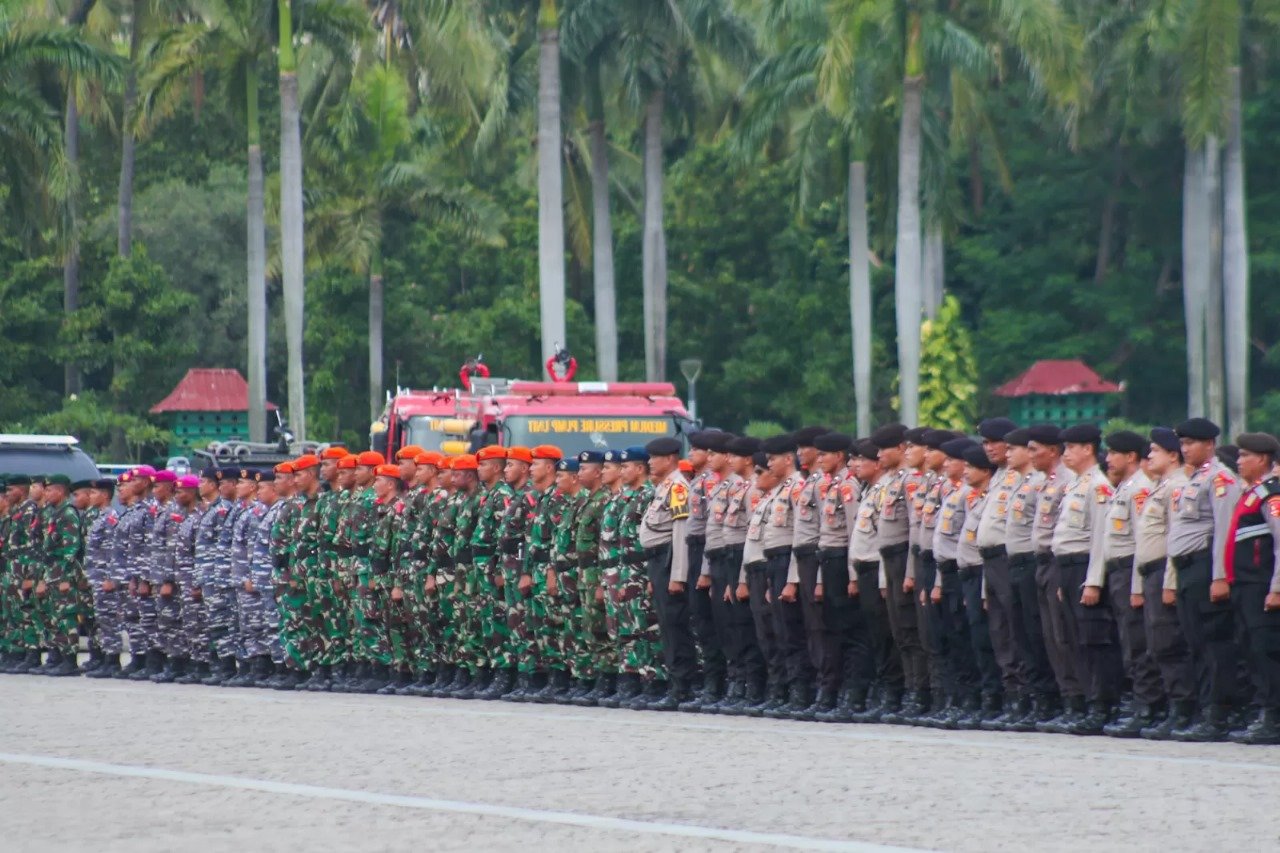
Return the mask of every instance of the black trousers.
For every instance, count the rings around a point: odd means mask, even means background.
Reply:
[[[955,559],[937,563],[937,583],[941,588],[941,601],[935,606],[930,599],[930,607],[943,657],[943,688],[953,699],[968,698],[979,691],[980,680],[973,651],[965,605],[962,579]]]
[[[913,595],[917,623],[927,663],[930,690],[937,695],[952,694],[952,687],[947,683],[946,640],[942,635],[939,610],[931,601],[930,592],[937,581],[937,566],[932,550],[916,550],[913,556],[916,567],[916,586]]]
[[[767,562],[756,562],[747,566],[749,594],[749,605],[755,630],[756,643],[764,659],[768,684],[773,685],[783,685],[786,681],[782,650],[777,637],[772,607],[766,595],[770,588],[770,580]]]
[[[1026,687],[1026,678],[1014,639],[1013,596],[1010,580],[1010,567],[1008,555],[1001,548],[1001,553],[984,558],[983,570],[986,592],[985,600],[988,626],[993,653],[1000,672],[1005,695],[1010,697],[1022,695]]]
[[[1067,606],[1058,596],[1060,585],[1059,569],[1050,552],[1036,553],[1036,588],[1040,609],[1045,647],[1062,697],[1078,697],[1083,695],[1080,677],[1076,668],[1074,626],[1068,623],[1066,614]]]
[[[711,602],[710,589],[698,589],[697,584],[701,570],[705,549],[705,537],[688,537],[689,575],[686,591],[689,601],[689,612],[693,634],[696,640],[704,677],[722,682],[726,675],[726,657],[715,627]]]
[[[1206,550],[1174,559],[1177,570],[1177,612],[1190,652],[1198,686],[1198,696],[1203,707],[1212,704],[1231,704],[1237,697],[1237,668],[1239,652],[1235,636],[1235,612],[1230,601],[1216,603],[1211,601],[1212,559],[1210,552]]]
[[[818,551],[817,559],[824,590],[822,605],[824,622],[830,634],[831,642],[827,664],[835,673],[835,687],[848,692],[860,701],[866,698],[875,675],[875,665],[865,617],[857,599],[848,596],[848,574],[847,551],[842,548]]]
[[[1032,552],[1009,556],[1009,577],[1011,596],[1011,623],[1016,652],[1021,662],[1026,689],[1037,695],[1049,695],[1058,693],[1058,687],[1046,648],[1037,581],[1037,560]]]
[[[684,592],[673,596],[669,591],[672,557],[670,545],[646,550],[646,572],[653,589],[653,599],[661,637],[665,664],[670,680],[687,684],[695,674],[697,662],[696,648],[690,628],[688,583]]]
[[[995,659],[990,636],[989,622],[983,605],[982,590],[983,567],[979,566],[960,567],[958,571],[964,603],[964,610],[977,678],[977,686],[984,695],[999,695],[1002,687],[1001,674]]]
[[[1076,640],[1075,657],[1085,696],[1091,702],[1112,703],[1119,697],[1123,670],[1115,624],[1110,607],[1105,600],[1094,606],[1084,606],[1081,599],[1088,568],[1089,556],[1084,554],[1057,556],[1060,588],[1068,622],[1072,627]]]
[[[854,564],[859,592],[858,601],[867,629],[874,666],[874,684],[881,689],[900,694],[904,685],[904,678],[902,662],[890,629],[887,604],[879,593],[879,579],[880,563],[876,561],[859,561]]]
[[[1141,703],[1149,705],[1163,702],[1166,697],[1159,669],[1149,652],[1142,610],[1133,610],[1130,601],[1133,557],[1108,560],[1106,570],[1106,596],[1116,625],[1125,673],[1130,683],[1134,698]]]
[[[1247,665],[1257,704],[1264,709],[1280,710],[1280,611],[1265,611],[1265,602],[1271,582],[1271,573],[1252,572],[1246,573],[1237,573],[1231,588],[1231,597],[1241,641],[1241,652]]]
[[[906,544],[881,550],[881,556],[887,583],[887,613],[891,631],[901,659],[905,690],[917,692],[928,690],[928,663],[916,619],[915,596],[903,591],[908,559]]]
[[[743,545],[725,547],[709,553],[712,584],[710,592],[710,603],[720,646],[724,650],[728,677],[748,683],[763,683],[766,677],[765,662],[757,640],[751,605],[749,601],[738,601],[736,592],[743,551]],[[724,601],[726,591],[730,600]]]
[[[786,584],[790,561],[790,548],[767,556],[767,561],[774,624],[782,659],[786,682],[789,687],[812,684],[815,676],[815,670],[810,659],[806,643],[805,628],[798,595],[796,601],[788,602],[782,600],[781,594]]]
[[[835,692],[839,686],[839,674],[833,658],[832,647],[834,636],[826,623],[824,607],[816,598],[816,587],[820,577],[819,561],[817,550],[794,551],[799,578],[799,599],[805,634],[805,640],[810,662],[816,674],[817,688]]]
[[[1139,567],[1143,585],[1144,603],[1142,614],[1148,652],[1160,675],[1163,689],[1168,699],[1174,701],[1196,700],[1197,696],[1196,680],[1188,646],[1182,633],[1176,605],[1163,605],[1162,596],[1167,561],[1160,559]]]

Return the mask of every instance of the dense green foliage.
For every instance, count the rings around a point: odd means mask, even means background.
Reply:
[[[308,240],[305,344],[310,438],[361,442],[368,429],[368,275],[380,268],[386,287],[386,382],[408,386],[455,385],[461,361],[482,351],[495,376],[540,376],[534,108],[537,45],[529,32],[537,2],[478,2],[500,72],[480,81],[449,76],[466,64],[429,69],[442,83],[405,87],[420,73],[408,51],[396,55],[371,24],[362,50],[395,58],[378,73],[338,68],[319,54],[301,56]],[[1186,374],[1181,287],[1182,108],[1173,90],[1151,99],[1113,79],[1122,40],[1098,24],[1106,4],[1064,3],[1101,44],[1090,47],[1094,96],[1071,129],[1017,68],[1014,49],[983,93],[982,132],[953,138],[941,79],[926,105],[926,207],[943,198],[947,290],[959,303],[956,333],[970,337],[976,375],[966,377],[962,362],[922,376],[922,389],[951,377],[976,383],[976,396],[935,402],[953,421],[1002,408],[989,391],[1041,357],[1079,357],[1127,388],[1116,414],[1141,423],[1171,422],[1185,414]],[[183,83],[138,140],[133,256],[115,258],[121,100],[119,81],[84,82],[78,188],[64,191],[56,180],[63,163],[52,149],[41,164],[30,146],[0,151],[0,207],[7,211],[0,251],[0,430],[58,427],[78,431],[96,448],[129,453],[160,437],[145,414],[191,366],[246,368],[244,107],[232,69],[213,63]],[[817,422],[852,430],[853,406],[844,171],[851,148],[838,131],[816,142],[823,156],[795,158],[781,141],[744,155],[738,125],[745,75],[719,63],[667,105],[665,206],[670,282],[669,377],[681,358],[700,357],[699,410],[705,421],[737,430],[752,422]],[[1245,153],[1252,302],[1250,337],[1251,427],[1280,429],[1280,158],[1280,58],[1264,44],[1250,51],[1244,74]],[[605,71],[605,109],[610,146],[621,378],[642,379],[640,115],[622,70]],[[893,298],[895,97],[887,91],[858,139],[868,150],[873,269],[875,418],[892,419],[896,369]],[[583,380],[595,375],[585,83],[568,55],[564,63],[568,335]],[[263,62],[259,98],[267,190],[269,399],[285,403],[285,355],[278,258],[279,155],[275,59]],[[48,60],[0,70],[0,83],[21,80],[40,133],[58,135],[67,75]],[[82,292],[77,312],[63,316],[62,267],[67,225],[58,212],[67,191],[78,197]],[[63,363],[79,364],[86,392],[75,402],[62,399]],[[751,20],[767,2],[721,2]],[[17,19],[0,11],[0,41],[13,38]],[[426,10],[438,3],[341,4]],[[459,57],[482,48],[456,37]],[[574,2],[562,0],[562,19],[573,23]],[[762,57],[776,40],[760,36]]]

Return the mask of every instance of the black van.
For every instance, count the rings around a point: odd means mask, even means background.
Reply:
[[[69,436],[0,434],[0,478],[7,474],[37,476],[65,474],[72,482],[98,479],[100,474],[92,459],[80,448],[76,438]]]

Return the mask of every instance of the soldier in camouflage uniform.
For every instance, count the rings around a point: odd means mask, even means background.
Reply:
[[[40,580],[35,587],[44,632],[44,641],[49,649],[49,661],[40,671],[50,676],[66,676],[78,674],[76,659],[78,645],[77,618],[79,599],[78,587],[83,549],[83,542],[79,515],[68,499],[70,479],[62,475],[49,477],[45,490],[48,522],[43,531],[41,550],[44,558]]]
[[[6,615],[7,644],[11,651],[12,664],[6,671],[13,673],[24,673],[40,666],[40,650],[26,627],[31,623],[30,611],[34,606],[34,583],[31,563],[35,548],[33,542],[37,530],[39,508],[32,494],[37,490],[29,477],[19,475],[8,478],[8,490],[10,508],[3,554],[7,566]]]
[[[242,472],[241,492],[246,494],[243,511],[236,521],[232,539],[232,580],[235,588],[236,610],[236,655],[239,674],[227,682],[226,686],[238,687],[255,686],[259,681],[270,676],[263,668],[269,661],[262,636],[265,629],[262,611],[262,597],[253,580],[255,574],[253,550],[268,507],[260,498],[265,485],[274,501],[274,471],[246,471]]]
[[[355,662],[352,657],[351,640],[351,608],[345,585],[351,554],[349,542],[340,549],[339,540],[342,515],[353,493],[356,456],[341,447],[330,447],[321,452],[320,478],[327,486],[317,497],[317,517],[320,553],[318,571],[305,580],[307,611],[312,615],[311,630],[316,636],[324,638],[325,649],[320,663],[330,666],[331,686],[340,689],[355,677]]]
[[[366,585],[361,590],[362,616],[377,629],[368,652],[373,660],[373,674],[365,684],[365,691],[389,695],[410,682],[406,671],[393,674],[390,669],[393,653],[391,643],[393,630],[392,619],[404,615],[403,590],[395,581],[392,565],[400,532],[404,525],[406,506],[400,495],[402,482],[398,465],[386,464],[375,468],[375,530],[370,547],[370,574]]]
[[[501,598],[500,612],[493,618],[502,620],[503,652],[489,661],[495,669],[493,683],[479,698],[494,699],[510,695],[513,699],[531,691],[531,679],[538,666],[538,642],[530,629],[536,617],[530,613],[532,586],[532,578],[528,578],[526,541],[530,528],[530,521],[538,500],[536,488],[529,485],[529,473],[533,458],[529,448],[513,447],[508,449],[503,478],[514,494],[498,522],[498,553],[494,560],[501,564],[496,577],[500,583],[497,593]],[[523,678],[517,679],[516,668]]]
[[[616,674],[614,691],[596,700],[600,706],[616,708],[638,695],[641,685],[637,674],[628,672],[623,665],[620,653],[622,642],[619,617],[623,605],[619,597],[619,586],[622,575],[622,542],[620,533],[623,515],[633,493],[623,482],[621,459],[622,451],[605,451],[601,474],[602,487],[608,494],[601,512],[599,558],[602,594],[604,601],[607,647],[601,656],[602,666],[612,669]]]
[[[320,692],[330,690],[332,669],[323,655],[333,638],[325,637],[318,628],[324,617],[315,610],[316,604],[309,595],[317,575],[321,573],[318,501],[320,493],[319,469],[321,460],[313,455],[304,455],[293,462],[296,493],[292,510],[286,516],[283,512],[277,522],[288,542],[282,566],[278,563],[277,604],[280,614],[282,640],[286,654],[295,666],[285,678],[271,684],[276,689],[305,689]],[[293,673],[309,673],[311,677],[304,681]]]
[[[416,678],[414,683],[399,691],[407,695],[429,696],[430,690],[442,668],[441,650],[442,628],[435,576],[432,566],[434,533],[451,495],[440,475],[445,459],[436,451],[424,451],[415,457],[414,490],[411,506],[413,522],[408,534],[403,540],[400,567],[411,623],[410,637],[416,638],[411,663]]]
[[[202,592],[214,671],[202,682],[209,686],[218,686],[234,677],[237,673],[235,654],[235,590],[231,568],[232,546],[236,521],[244,510],[243,499],[240,494],[240,469],[219,468],[217,472],[220,496],[222,503],[217,512],[223,517],[217,522],[212,569],[202,580]]]
[[[201,683],[214,675],[212,668],[212,646],[208,624],[208,612],[204,594],[205,584],[212,584],[216,572],[217,546],[220,527],[225,521],[229,512],[229,505],[222,498],[217,468],[208,468],[201,472],[198,488],[202,509],[195,527],[189,576],[183,584],[182,617],[184,640],[192,665],[185,674],[176,678],[176,683],[184,684]]]
[[[87,640],[89,652],[88,660],[78,668],[79,674],[86,674],[100,667],[104,661],[101,649],[97,642],[92,604],[92,591],[85,570],[85,555],[83,549],[78,562],[79,568],[76,582],[77,614],[77,634]],[[95,494],[94,481],[79,481],[71,484],[71,502],[77,513],[82,543],[87,543],[88,530],[100,512],[100,507],[94,504]],[[0,492],[0,505],[4,501]]]
[[[97,648],[103,656],[101,665],[85,673],[87,677],[100,678],[112,677],[120,668],[121,643],[118,630],[114,638],[105,636],[101,614],[108,609],[105,600],[111,593],[103,592],[102,586],[109,566],[113,547],[112,540],[119,521],[118,515],[111,505],[115,484],[114,480],[104,479],[91,482],[90,508],[84,517],[85,545],[83,569],[88,591],[88,607],[93,611],[92,646]]]
[[[162,600],[166,600],[165,584],[169,587],[166,596],[172,607],[163,609],[159,615],[159,636],[168,656],[169,667],[151,679],[159,683],[180,680],[194,682],[198,676],[193,671],[196,665],[191,658],[192,624],[201,618],[201,603],[194,600],[191,594],[196,585],[195,569],[197,529],[203,512],[200,494],[202,479],[195,476],[184,476],[178,480],[175,501],[176,528],[172,536],[172,564],[169,574],[161,588]]]
[[[514,499],[514,492],[503,478],[507,454],[506,448],[494,445],[482,449],[477,453],[478,475],[483,487],[470,540],[473,563],[469,576],[468,591],[471,598],[471,608],[466,615],[468,654],[474,665],[473,684],[465,690],[454,693],[455,698],[470,699],[490,688],[493,676],[492,662],[500,659],[505,650],[507,629],[504,616],[499,624],[502,609],[499,603],[501,567],[497,557],[499,530],[502,517]]]
[[[533,482],[530,497],[534,499],[528,526],[528,542],[524,551],[520,585],[522,594],[526,596],[522,634],[521,661],[525,673],[530,674],[539,667],[547,671],[547,684],[539,689],[536,683],[514,697],[519,701],[549,702],[561,698],[568,686],[566,663],[560,655],[554,634],[557,629],[553,620],[559,589],[551,586],[554,582],[551,570],[555,531],[563,511],[564,499],[556,487],[555,466],[560,451],[548,446],[540,446],[533,451]]]
[[[451,510],[446,512],[434,538],[433,550],[438,592],[445,628],[443,644],[454,668],[453,677],[447,679],[432,691],[433,696],[449,696],[471,689],[477,666],[475,656],[470,652],[477,641],[470,636],[478,629],[478,620],[474,618],[475,604],[471,539],[474,532],[481,503],[481,488],[478,477],[478,463],[474,455],[466,454],[452,459],[453,478],[456,490]]]
[[[121,475],[118,486],[118,496],[124,508],[114,537],[112,563],[109,575],[113,590],[120,593],[113,603],[118,605],[114,613],[104,614],[99,618],[107,619],[111,633],[127,632],[129,636],[130,662],[115,678],[145,677],[145,661],[140,649],[141,639],[138,635],[136,603],[136,567],[145,556],[146,531],[150,524],[149,502],[145,500],[148,483],[144,483],[134,469]]]
[[[606,622],[606,611],[601,550],[601,532],[605,509],[611,498],[610,490],[603,480],[604,453],[599,451],[585,451],[578,455],[578,476],[580,507],[574,518],[571,533],[573,543],[570,551],[577,564],[578,606],[575,615],[575,666],[582,678],[594,678],[593,689],[571,701],[578,706],[591,706],[615,692],[617,672],[615,648],[609,637]]]
[[[408,690],[417,677],[416,662],[422,641],[417,618],[419,604],[414,582],[414,557],[412,550],[420,515],[425,505],[425,491],[418,477],[417,456],[424,451],[415,445],[409,445],[397,452],[396,457],[404,490],[401,499],[403,510],[399,515],[390,553],[388,582],[392,594],[388,603],[387,622],[393,670],[393,686],[391,692],[400,693]]]
[[[305,647],[307,618],[300,607],[290,607],[297,604],[298,596],[290,601],[290,561],[292,554],[292,533],[299,522],[299,513],[305,505],[306,496],[295,475],[296,462],[287,462],[277,467],[278,508],[271,522],[268,549],[270,560],[269,584],[275,610],[273,616],[272,658],[274,663],[275,675],[267,681],[265,686],[281,690],[293,690],[302,680],[303,664],[293,656],[293,650]]]
[[[183,672],[178,663],[186,657],[181,635],[181,593],[177,578],[178,533],[196,500],[195,488],[180,489],[179,478],[170,471],[157,472],[155,492],[159,510],[150,533],[151,557],[148,568],[148,581],[156,615],[155,648],[165,661],[161,671],[150,675],[154,683],[171,683]],[[198,480],[183,478],[188,486],[198,485]]]
[[[582,659],[583,641],[581,635],[581,588],[575,536],[578,517],[583,508],[587,495],[580,487],[578,479],[579,462],[576,458],[558,460],[556,471],[556,493],[560,495],[561,511],[556,526],[547,583],[549,606],[549,628],[548,645],[554,658],[562,661],[573,685],[566,695],[548,697],[554,701],[571,702],[586,695],[594,685],[595,673],[591,663]]]
[[[386,463],[381,453],[366,451],[357,455],[355,473],[355,492],[343,509],[339,525],[339,544],[340,554],[351,548],[341,580],[350,602],[352,617],[351,649],[356,668],[353,678],[346,685],[349,691],[362,692],[371,688],[375,690],[385,685],[388,679],[379,680],[380,671],[390,660],[380,660],[380,638],[384,630],[376,592],[370,583],[373,571],[370,554],[379,516],[377,498],[374,488],[377,467]]]

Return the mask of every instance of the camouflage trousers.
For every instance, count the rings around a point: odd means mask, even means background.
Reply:
[[[355,660],[384,665],[390,664],[392,660],[388,623],[390,596],[389,579],[385,576],[376,575],[371,572],[362,571],[357,575],[358,581],[354,597],[355,630],[353,640],[353,656]]]
[[[426,592],[426,581],[430,574],[424,566],[413,570],[405,591],[409,602],[415,640],[409,654],[411,667],[417,672],[438,671],[441,664],[441,651],[442,629],[440,604],[441,600],[438,591],[430,593]]]
[[[478,591],[477,569],[469,564],[455,564],[453,586],[451,622],[454,628],[452,648],[455,664],[464,667],[474,673],[478,666],[487,664]]]
[[[616,674],[618,670],[617,645],[611,641],[607,627],[607,594],[600,601],[596,600],[597,591],[602,589],[603,581],[601,569],[594,567],[580,567],[580,590],[578,607],[575,616],[577,628],[576,670],[581,678],[590,678],[606,674]]]
[[[0,652],[14,652],[23,650],[21,643],[22,595],[17,577],[6,568],[0,575]]]
[[[606,579],[610,634],[617,643],[620,672],[639,675],[647,679],[657,677],[660,655],[656,618],[652,616],[647,593],[648,581],[643,571],[636,567],[624,565],[606,570]]]
[[[43,595],[37,596],[35,608],[40,629],[39,644],[74,659],[78,644],[77,619],[79,608],[79,596],[74,581],[70,581],[68,591],[60,591],[58,583],[49,583]]]
[[[510,634],[506,611],[505,588],[506,579],[502,567],[491,559],[476,565],[476,584],[482,645],[478,652],[477,665],[498,668],[507,668],[516,666],[510,645]],[[503,586],[498,584],[501,577]]]
[[[293,661],[299,669],[309,670],[318,663],[322,649],[318,635],[315,631],[304,583],[299,579],[294,578],[276,583],[276,603],[278,612],[279,634],[285,657]]]
[[[400,669],[412,668],[420,649],[421,633],[418,625],[416,596],[412,579],[398,571],[389,582],[392,586],[386,601],[386,621],[388,638],[391,652],[391,664]],[[397,602],[394,597],[394,589],[400,589],[401,599]]]
[[[275,611],[275,603],[271,593],[264,594],[256,587],[251,593],[242,587],[236,590],[238,623],[237,628],[240,643],[237,658],[242,660],[271,654],[271,637],[273,632],[268,620],[267,610]]]
[[[149,585],[148,590],[145,594],[140,590],[131,595],[126,607],[126,630],[128,634],[131,654],[143,654],[159,647],[158,638],[158,616],[156,606],[156,599],[159,589],[154,585]]]
[[[170,582],[171,592],[166,596],[162,591],[163,585],[155,590],[156,630],[155,647],[172,657],[187,657],[188,649],[185,640],[182,607],[182,597],[185,591],[175,582]]]
[[[358,566],[355,558],[345,559],[335,558],[332,564],[319,566],[307,575],[304,587],[308,614],[308,626],[316,651],[314,664],[335,665],[354,660],[353,653],[355,589],[360,569],[368,570],[367,561]]]
[[[101,583],[93,586],[92,595],[96,627],[96,636],[98,644],[106,655],[117,655],[123,652],[122,630],[123,626],[124,601],[129,593],[118,585],[110,592],[101,589]]]
[[[181,626],[181,644],[184,649],[183,653],[196,662],[208,663],[212,659],[207,626],[207,610],[203,599],[197,601],[192,596],[191,588],[183,586],[180,600]]]
[[[542,585],[547,615],[544,642],[549,669],[568,670],[576,677],[581,677],[574,670],[576,642],[574,613],[578,604],[578,580],[576,571],[556,571],[557,585],[555,595],[548,591],[545,578]]]
[[[536,578],[531,595],[523,594],[518,587],[522,571],[519,567],[505,570],[503,591],[505,603],[510,654],[519,672],[531,674],[542,664],[543,656],[540,646],[545,624],[545,602],[538,596]]]
[[[436,572],[436,607],[439,629],[436,661],[441,665],[457,665],[461,663],[458,651],[458,608],[456,572],[454,567],[450,566]]]
[[[223,582],[218,582],[204,589],[204,599],[206,606],[208,628],[214,657],[218,659],[232,658],[236,656],[239,644],[237,629],[236,600],[236,588]],[[131,649],[133,639],[130,633]]]

